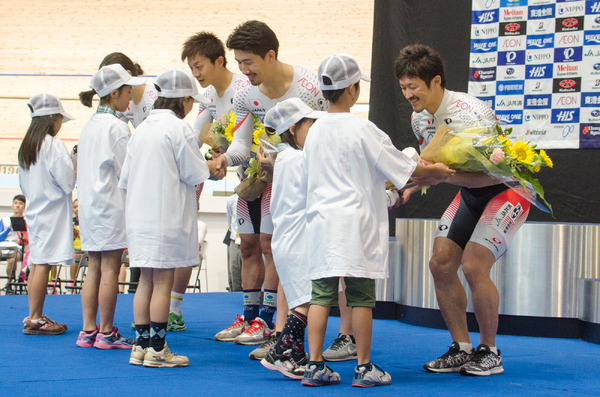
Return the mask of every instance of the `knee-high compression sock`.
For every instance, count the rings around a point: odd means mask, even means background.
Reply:
[[[277,354],[281,354],[290,348],[292,352],[292,358],[299,361],[300,359],[304,358],[305,354],[304,344],[306,327],[307,327],[307,317],[299,312],[293,310],[288,316],[280,337],[275,347],[275,351]]]
[[[245,321],[249,323],[257,317],[258,317],[260,304],[261,290],[243,290],[244,308],[244,317]]]
[[[277,308],[277,290],[269,290],[265,289],[263,293],[262,306],[260,310],[259,317],[263,319],[270,328],[274,328],[273,323],[273,318]]]
[[[150,324],[137,324],[136,322],[135,326],[136,344],[144,349],[149,347],[150,343]]]
[[[163,323],[159,323],[150,321],[150,345],[154,350],[158,352],[163,350],[165,344],[165,340],[167,332],[166,330],[168,324],[167,322]]]

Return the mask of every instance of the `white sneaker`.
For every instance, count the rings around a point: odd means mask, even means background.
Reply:
[[[145,349],[138,345],[134,345],[131,350],[131,354],[130,356],[129,363],[135,365],[143,365],[146,352],[146,349]]]
[[[254,345],[261,344],[266,341],[271,334],[273,334],[274,330],[269,328],[265,321],[262,318],[258,317],[252,321],[250,327],[246,328],[240,335],[235,338],[235,342],[239,344],[248,345]]]
[[[250,326],[245,320],[244,317],[238,314],[235,321],[229,326],[223,330],[215,334],[214,338],[219,341],[225,341],[229,342],[231,341],[235,341],[236,337],[240,335],[246,329]]]
[[[168,347],[166,343],[162,351],[156,352],[152,347],[148,347],[144,356],[143,365],[147,367],[183,367],[188,365],[189,361],[188,357],[179,355],[172,353]]]

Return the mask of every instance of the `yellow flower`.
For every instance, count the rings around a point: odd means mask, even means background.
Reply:
[[[261,133],[261,129],[255,129],[253,133],[253,142],[255,145],[259,145],[260,144],[260,140],[259,142],[258,137]],[[262,131],[264,131],[263,129]]]
[[[234,124],[228,124],[226,128],[225,129],[224,135],[228,142],[232,142],[235,126]]]
[[[553,163],[549,156],[546,154],[545,150],[540,150],[540,155],[545,165],[551,168],[553,167]]]
[[[520,163],[525,164],[529,164],[533,161],[535,154],[534,150],[526,143],[519,141],[510,147],[512,157]]]

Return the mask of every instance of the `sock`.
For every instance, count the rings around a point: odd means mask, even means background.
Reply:
[[[169,311],[177,314],[181,314],[181,304],[185,294],[183,293],[179,293],[172,291],[171,290],[171,294],[170,307]]]
[[[245,321],[249,323],[257,317],[259,313],[260,299],[261,290],[243,290],[244,308],[244,317]]]
[[[492,346],[494,347],[489,347],[490,351],[497,355],[498,353],[498,351],[497,346]]]
[[[165,344],[165,340],[167,332],[166,329],[168,324],[167,322],[161,323],[154,322],[150,321],[150,345],[154,350],[158,352],[163,350]]]
[[[363,367],[368,371],[372,370],[372,363],[370,362],[367,364],[365,364],[357,365],[357,369],[359,369]]]
[[[150,324],[146,324],[140,325],[136,323],[135,328],[136,344],[144,349],[149,347],[150,343]]]
[[[288,316],[282,332],[282,336],[279,338],[275,347],[275,351],[277,354],[281,354],[286,350],[291,349],[292,353],[291,355],[293,359],[299,361],[305,356],[304,344],[305,336],[305,332],[307,324],[307,318],[302,314],[292,309],[292,312]]]
[[[343,333],[339,333],[338,335],[338,339],[343,337],[345,339],[350,339],[352,343],[356,344],[354,336],[350,334]]]
[[[274,328],[273,327],[272,321],[277,308],[277,290],[269,290],[265,289],[263,294],[262,305],[260,310],[259,317],[263,319],[270,328]]]
[[[318,371],[319,370],[323,370],[325,365],[324,361],[317,362],[313,361],[309,361],[308,366],[307,364],[307,368],[309,365],[313,365],[317,366]]]
[[[472,344],[469,342],[458,342],[460,350],[465,352],[467,353],[471,353],[473,349]]]

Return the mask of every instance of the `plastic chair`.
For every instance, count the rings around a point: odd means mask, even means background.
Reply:
[[[87,270],[89,262],[89,256],[87,252],[84,252],[80,258],[76,272],[75,278],[76,279],[64,286],[66,290],[70,290],[72,294],[77,294],[81,291]]]

